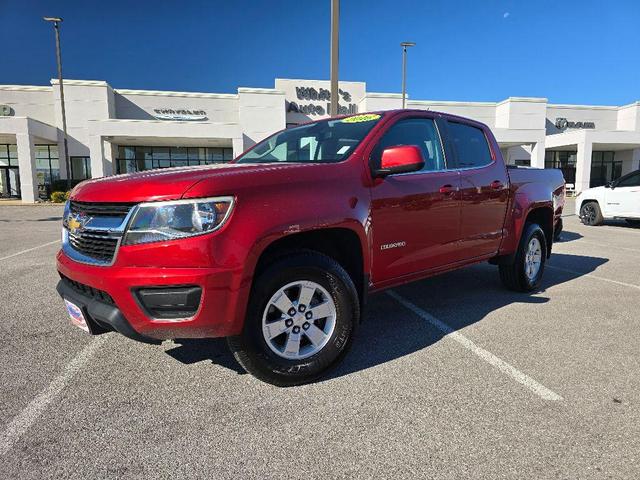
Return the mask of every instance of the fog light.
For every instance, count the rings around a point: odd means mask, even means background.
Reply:
[[[139,289],[135,291],[135,296],[140,304],[150,317],[158,319],[179,319],[192,317],[198,310],[200,303],[202,291],[201,287],[195,286],[184,286],[182,287],[148,287]]]

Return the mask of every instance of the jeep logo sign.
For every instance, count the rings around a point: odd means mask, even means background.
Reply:
[[[578,122],[569,121],[565,118],[561,117],[557,117],[555,123],[555,127],[560,130],[564,130],[568,128],[581,129],[595,129],[595,122],[582,122],[578,121]]]

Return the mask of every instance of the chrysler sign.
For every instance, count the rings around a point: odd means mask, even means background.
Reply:
[[[188,121],[203,121],[208,119],[206,112],[203,110],[175,109],[153,109],[155,119],[165,120]]]

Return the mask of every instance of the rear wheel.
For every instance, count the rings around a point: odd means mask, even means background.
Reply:
[[[597,202],[590,201],[583,204],[580,210],[580,219],[584,225],[593,226],[597,226],[603,223],[604,219],[599,206]]]
[[[271,265],[254,283],[242,335],[228,338],[228,343],[238,362],[250,373],[262,381],[278,386],[292,386],[313,381],[339,362],[349,348],[360,315],[358,296],[352,280],[343,268],[332,258],[313,252],[301,252],[289,256]]]
[[[529,223],[525,225],[518,249],[515,256],[514,262],[510,264],[503,264],[499,266],[500,277],[504,285],[508,288],[515,291],[528,292],[537,289],[540,284],[544,270],[546,259],[547,244],[544,232],[538,224],[533,223]]]

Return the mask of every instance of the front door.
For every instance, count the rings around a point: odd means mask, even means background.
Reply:
[[[605,212],[607,216],[615,216],[640,218],[640,171],[621,177],[615,184],[614,188],[606,188],[606,208]]]
[[[20,198],[20,190],[19,171],[18,167],[4,167],[0,167],[0,197],[5,198]]]
[[[448,137],[453,145],[460,174],[460,205],[461,211],[459,260],[466,260],[491,254],[497,253],[503,236],[503,230],[508,200],[508,189],[509,183],[505,166],[502,162],[498,162],[489,145],[487,133],[477,124],[450,121],[447,123]]]
[[[404,117],[395,123],[383,135],[371,155],[371,163],[378,166],[384,148],[401,145],[414,145],[420,148],[426,163],[422,171],[392,175],[377,180],[372,189],[372,223],[373,249],[372,282],[377,284],[451,263],[459,235],[459,218],[460,214],[458,197],[459,173],[454,170],[448,170],[439,133],[433,118],[423,117]]]

